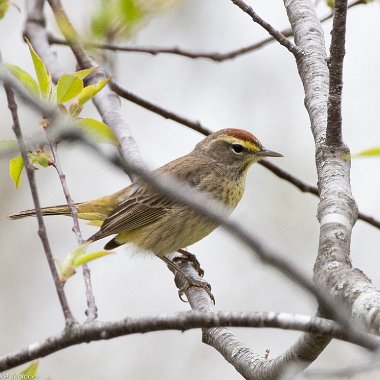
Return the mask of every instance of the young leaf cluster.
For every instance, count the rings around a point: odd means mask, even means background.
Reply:
[[[95,84],[85,86],[84,80],[97,69],[93,68],[78,71],[69,74],[65,74],[60,77],[56,85],[52,81],[51,75],[49,74],[45,65],[30,43],[26,38],[33,64],[35,73],[35,78],[27,72],[18,66],[11,64],[4,65],[10,73],[16,78],[31,95],[51,104],[56,104],[61,111],[71,116],[73,120],[73,124],[79,128],[91,139],[96,142],[103,143],[118,144],[118,140],[108,126],[104,123],[98,120],[91,118],[81,118],[79,116],[85,104],[107,85],[111,78],[103,79]],[[17,188],[21,185],[21,173],[24,167],[24,163],[20,154],[10,159],[9,166],[9,173]],[[46,167],[54,163],[49,153],[43,150],[29,151],[28,156],[32,165],[37,164],[42,167]],[[13,140],[0,141],[0,151],[5,152],[12,147],[13,149],[18,144]],[[49,120],[44,119],[42,124],[43,128],[49,128]]]

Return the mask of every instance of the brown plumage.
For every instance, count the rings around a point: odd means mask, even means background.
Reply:
[[[105,249],[112,249],[128,242],[133,243],[142,249],[154,252],[157,256],[162,257],[181,248],[189,246],[206,236],[217,227],[216,223],[200,215],[185,205],[175,202],[156,191],[143,181],[139,180],[114,194],[90,201],[76,204],[79,218],[90,220],[94,224],[101,225],[100,230],[90,237],[87,241],[96,241],[112,235],[117,235],[105,245]],[[224,203],[231,212],[239,202],[244,192],[246,173],[251,164],[263,157],[271,156],[278,157],[282,155],[264,149],[260,142],[249,132],[237,129],[225,129],[210,135],[197,144],[192,152],[169,163],[154,171],[154,176],[165,172],[170,174],[200,191],[208,194]],[[68,206],[55,206],[41,209],[44,215],[69,215]],[[33,210],[27,210],[11,216],[12,220],[35,214]]]

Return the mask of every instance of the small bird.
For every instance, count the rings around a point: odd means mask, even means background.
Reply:
[[[110,250],[127,243],[132,243],[142,250],[152,252],[167,263],[171,268],[181,272],[178,267],[165,256],[178,251],[185,252],[183,248],[190,246],[205,237],[218,227],[218,224],[188,207],[169,198],[155,190],[143,180],[139,179],[127,187],[113,194],[85,202],[75,204],[79,218],[89,220],[91,224],[100,226],[99,230],[86,241],[90,243],[114,235],[104,248]],[[169,163],[153,171],[154,174],[168,173],[200,191],[223,203],[229,211],[233,210],[241,200],[245,187],[247,171],[251,165],[264,157],[283,157],[278,153],[265,149],[255,136],[245,130],[235,129],[223,129],[208,136],[196,145],[192,152]],[[41,208],[42,215],[71,215],[67,205]],[[9,217],[13,220],[29,216],[35,216],[35,209],[20,212]]]

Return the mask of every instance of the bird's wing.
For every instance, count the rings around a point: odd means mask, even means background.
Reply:
[[[135,184],[131,194],[126,200],[118,205],[110,214],[104,222],[96,236],[99,239],[111,235],[129,231],[152,223],[165,214],[166,209],[173,205],[173,202],[156,192],[152,191],[148,186],[141,182]]]
[[[119,204],[109,215],[102,225],[100,230],[94,236],[97,240],[110,235],[126,232],[154,222],[160,218],[176,203],[153,189],[143,181],[139,180],[130,187],[130,193],[125,201]],[[204,179],[204,173],[208,170],[213,170],[215,174],[218,170],[217,166],[210,165],[208,161],[204,159],[197,159],[197,165],[194,164],[195,157],[191,162],[184,156],[173,161],[152,172],[156,175],[163,173],[170,173],[179,179],[200,190],[207,191],[202,183]],[[204,171],[198,169],[203,165]]]

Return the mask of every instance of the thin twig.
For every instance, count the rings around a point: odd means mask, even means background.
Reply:
[[[326,319],[287,313],[265,312],[219,312],[215,313],[209,312],[189,311],[166,315],[161,315],[150,317],[130,317],[117,321],[105,322],[95,321],[82,325],[74,325],[71,329],[45,339],[41,342],[34,343],[23,349],[0,358],[0,371],[4,371],[38,358],[44,357],[65,348],[85,342],[108,340],[120,336],[158,331],[177,330],[184,331],[196,328],[208,328],[226,326],[265,328],[277,328],[329,335],[337,339],[361,345],[361,342],[356,342],[347,332],[334,322]]]
[[[346,19],[347,17],[347,0],[335,0],[334,14],[333,19],[333,27],[331,33],[330,57],[328,58],[329,78],[329,85],[328,108],[327,117],[326,140],[326,144],[330,146],[342,145],[342,100],[343,78],[343,62],[345,54]]]
[[[248,4],[241,0],[231,0],[232,2],[251,17],[253,21],[257,23],[261,26],[275,39],[292,53],[297,60],[303,57],[304,53],[301,49],[294,44],[288,39],[280,32],[274,28],[267,22],[265,21],[259,16],[256,13]]]
[[[247,54],[259,49],[276,40],[273,36],[268,36],[262,40],[244,47],[227,52],[208,52],[192,51],[176,47],[137,46],[121,46],[116,44],[95,42],[90,41],[83,43],[90,48],[95,48],[116,51],[149,54],[155,56],[159,54],[169,54],[181,56],[192,59],[207,59],[216,62],[221,62],[236,58],[245,54]],[[69,45],[67,41],[49,34],[48,37],[49,44],[54,44],[67,46]],[[291,28],[286,28],[279,32],[285,37],[291,37],[293,34]],[[349,4],[348,9],[357,5],[365,4],[365,0],[357,0]],[[319,20],[322,23],[332,18],[333,13],[331,12]]]
[[[46,136],[52,153],[53,159],[52,165],[56,170],[60,180],[61,184],[66,200],[68,206],[73,220],[73,231],[76,236],[78,243],[81,244],[84,242],[81,232],[78,217],[78,211],[72,198],[70,194],[65,175],[62,169],[59,158],[56,144],[49,135],[48,130],[46,130]],[[89,268],[87,264],[84,264],[82,267],[84,281],[85,283],[85,289],[87,304],[87,309],[85,313],[87,317],[87,322],[94,321],[97,317],[97,308],[93,291],[91,279],[91,273]]]
[[[69,307],[65,293],[63,289],[63,285],[59,278],[52,253],[47,235],[45,225],[42,216],[39,198],[34,176],[33,168],[30,164],[22,134],[17,111],[17,106],[11,86],[5,83],[4,88],[6,93],[9,109],[10,109],[13,121],[13,126],[12,128],[16,136],[24,163],[29,183],[34,204],[36,211],[36,215],[38,223],[38,234],[41,240],[52,276],[53,278],[56,290],[65,319],[66,326],[70,326],[74,324],[75,320]]]
[[[162,107],[152,103],[129,91],[119,85],[115,82],[111,81],[110,85],[112,90],[121,97],[134,103],[154,113],[158,114],[166,119],[169,119],[186,126],[205,135],[212,133],[210,130],[201,125],[201,123],[197,121],[193,121],[177,114],[166,109]]]
[[[222,53],[220,52],[204,52],[187,50],[177,47],[169,47],[143,46],[122,46],[108,43],[90,42],[86,42],[85,45],[91,48],[103,49],[105,50],[125,52],[149,54],[155,56],[159,54],[167,54],[180,56],[192,59],[207,59],[216,62],[221,62],[236,58],[245,54],[250,53],[263,47],[270,43],[275,41],[274,37],[270,36],[262,40],[248,46],[227,52]],[[67,46],[69,42],[49,34],[49,43],[54,44]],[[289,28],[280,32],[286,37],[290,37],[292,33],[291,29]]]
[[[306,183],[289,173],[277,166],[266,160],[260,160],[259,163],[278,177],[292,184],[296,187],[303,192],[312,194],[319,197],[319,192],[317,187]]]
[[[317,186],[310,185],[284,170],[270,162],[266,160],[260,160],[259,163],[278,177],[293,185],[303,192],[312,194],[319,197],[319,191]],[[375,218],[364,213],[359,211],[358,215],[358,219],[371,225],[376,228],[380,229],[380,221]]]

